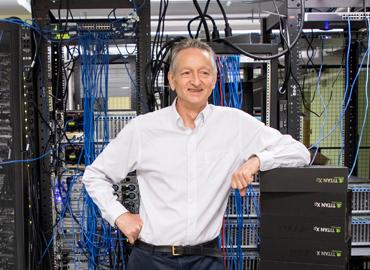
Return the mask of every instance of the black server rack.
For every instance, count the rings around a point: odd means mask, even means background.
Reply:
[[[32,123],[33,115],[28,115],[33,111],[28,109],[31,87],[30,77],[32,56],[31,48],[32,44],[30,31],[13,24],[0,23],[0,269],[29,269],[30,251],[28,243],[28,227],[24,224],[29,224],[28,215],[28,181],[31,169],[17,160],[28,159],[31,152],[29,141],[32,137]]]

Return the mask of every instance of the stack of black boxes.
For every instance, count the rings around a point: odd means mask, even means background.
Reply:
[[[350,256],[350,197],[347,191],[347,168],[341,167],[307,167],[303,168],[281,168],[261,173],[260,185],[261,191],[261,222],[260,235],[261,241],[260,250],[261,254],[260,270],[343,270],[347,269]]]

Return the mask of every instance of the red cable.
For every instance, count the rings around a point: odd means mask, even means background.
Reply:
[[[221,75],[222,69],[221,71],[222,66],[221,65],[220,56],[217,56],[217,59],[219,63],[219,70],[220,74],[219,75],[219,81],[220,97],[220,103],[222,107],[223,105],[223,101],[222,88],[221,79]]]
[[[221,244],[223,247],[222,251],[224,260],[224,266],[226,270],[226,253],[225,238],[224,231],[225,233],[225,219],[224,217],[222,224],[222,229],[221,227],[222,233]]]

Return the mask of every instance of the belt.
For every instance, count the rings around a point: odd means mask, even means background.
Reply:
[[[220,251],[217,246],[217,238],[208,242],[202,244],[191,246],[161,246],[157,246],[149,244],[139,240],[135,241],[134,246],[138,248],[152,253],[153,254],[163,255],[182,256],[189,256],[194,255],[198,256],[221,257],[222,255]]]

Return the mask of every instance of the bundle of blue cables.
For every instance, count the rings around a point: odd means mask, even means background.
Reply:
[[[218,73],[219,75],[218,80],[213,91],[213,104],[216,105],[232,107],[236,108],[241,109],[242,105],[243,93],[242,80],[240,76],[240,55],[224,55],[222,56],[217,56],[216,61]]]
[[[88,165],[92,163],[96,157],[104,148],[109,143],[108,114],[108,93],[109,51],[108,36],[103,33],[91,33],[80,36],[79,41],[79,47],[81,59],[81,68],[83,92],[84,128],[84,150],[85,164]],[[120,232],[115,230],[103,219],[99,210],[87,193],[83,189],[83,209],[80,223],[81,225],[81,234],[80,247],[88,252],[88,265],[89,269],[95,269],[100,265],[108,266],[115,270],[120,265],[125,268],[123,257],[123,238]],[[103,134],[99,134],[98,126],[95,127],[96,119],[104,119],[104,124]],[[120,247],[121,254],[116,254],[116,246]],[[95,138],[103,138],[102,141],[97,142]]]
[[[233,190],[230,199],[235,201],[226,209],[226,214],[223,229],[223,238],[221,242],[224,244],[225,253],[225,263],[228,269],[242,270],[244,267],[245,261],[247,257],[242,248],[243,244],[247,239],[243,239],[243,232],[247,227],[244,223],[246,218],[250,218],[251,216],[249,212],[250,209],[254,209],[257,217],[259,216],[259,204],[258,197],[252,185],[249,185],[245,199],[242,198],[238,190]],[[212,94],[214,105],[226,106],[242,109],[243,93],[242,81],[240,73],[240,55],[223,55],[221,56],[217,56],[216,61],[218,73],[218,80]],[[236,223],[230,217],[229,213],[235,211],[236,215]],[[258,228],[254,228],[256,234],[258,239]],[[235,205],[235,209],[229,209],[229,208]]]

